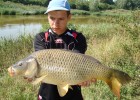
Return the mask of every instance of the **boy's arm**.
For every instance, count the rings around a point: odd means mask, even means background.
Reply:
[[[76,40],[78,41],[76,46],[75,49],[79,51],[79,52],[84,54],[86,52],[87,48],[87,44],[85,36],[81,33],[78,33]]]
[[[44,35],[43,37],[43,33],[40,33],[36,35],[33,43],[34,49],[36,51],[44,49],[46,49]]]

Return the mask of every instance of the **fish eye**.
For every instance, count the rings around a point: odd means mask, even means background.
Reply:
[[[18,65],[21,66],[23,65],[21,61]]]

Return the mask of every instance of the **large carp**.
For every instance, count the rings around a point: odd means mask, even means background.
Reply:
[[[131,79],[128,74],[125,73],[121,71],[107,67],[103,65],[96,59],[90,56],[84,54],[72,52],[72,51],[56,49],[46,49],[48,50],[43,50],[37,51],[31,54],[31,55],[24,59],[9,67],[8,70],[11,76],[15,76],[22,75],[29,78],[33,79],[33,83],[36,84],[42,81],[43,82],[52,84],[57,85],[60,96],[64,96],[68,91],[69,88],[71,88],[70,85],[76,85],[85,81],[92,80],[90,79],[96,78],[96,79],[105,81],[109,86],[113,93],[119,98],[120,98],[120,89],[121,85],[122,85],[129,82]]]

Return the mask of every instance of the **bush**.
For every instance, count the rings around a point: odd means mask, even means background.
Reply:
[[[4,15],[9,15],[9,11],[6,10],[1,13]]]
[[[74,3],[70,3],[71,10],[72,9],[76,9],[76,4]]]
[[[135,9],[140,9],[140,0],[132,0],[134,8]]]
[[[106,3],[99,3],[98,9],[99,8],[101,10],[110,10],[115,8],[115,6],[114,5],[110,5]]]
[[[89,3],[87,2],[77,2],[76,5],[76,9],[89,11]]]
[[[130,0],[117,0],[115,4],[116,4],[117,8],[124,9],[133,9],[134,7],[132,6],[134,6],[132,1]]]
[[[91,0],[89,4],[89,7],[90,11],[99,11],[98,5],[99,7],[99,2],[96,0]]]
[[[71,14],[72,12],[72,15],[89,15],[91,14],[87,11],[81,10],[72,10]]]
[[[101,3],[113,4],[114,4],[113,0],[100,0]]]
[[[95,11],[106,10],[110,10],[115,8],[115,5],[111,5],[106,3],[102,3],[97,0],[91,0],[89,5],[90,11]]]
[[[12,11],[8,13],[10,14],[8,15],[16,15],[16,11]]]

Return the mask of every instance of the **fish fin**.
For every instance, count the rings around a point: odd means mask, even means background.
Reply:
[[[42,81],[47,75],[44,75],[44,76],[38,78],[34,78],[36,79],[31,83],[34,85],[35,85]]]
[[[120,100],[120,90],[121,84],[117,79],[113,77],[113,78],[110,79],[112,80],[107,82],[107,83],[109,86],[111,90],[114,94],[115,95],[119,98],[117,99]]]
[[[110,79],[106,80],[106,82],[109,86],[112,91],[118,98],[118,100],[120,100],[120,91],[121,85],[128,83],[131,81],[131,77],[127,74],[121,71],[117,70],[113,70],[111,75]]]
[[[60,84],[62,85],[57,85],[57,87],[59,94],[61,97],[65,96],[68,91],[69,87],[69,85],[67,83],[66,85]],[[72,88],[72,87],[71,86],[71,88]]]

